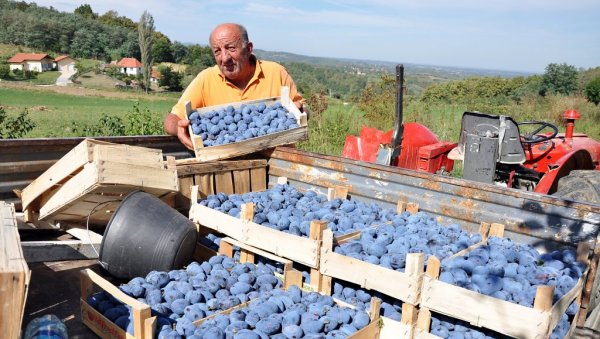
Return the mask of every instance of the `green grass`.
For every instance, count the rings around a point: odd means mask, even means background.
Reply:
[[[56,83],[56,79],[61,75],[61,73],[57,71],[45,71],[47,72],[38,73],[35,79],[30,80],[31,83],[37,85],[53,85]]]
[[[323,112],[321,116],[311,116],[308,121],[309,127],[309,140],[299,143],[298,148],[309,151],[331,155],[341,155],[346,135],[358,135],[360,129],[365,123],[362,113],[353,105],[344,105],[338,100],[330,99],[328,108]]]
[[[4,106],[8,113],[15,115],[25,109],[29,110],[29,115],[37,126],[24,137],[32,138],[39,137],[63,137],[74,136],[71,128],[73,124],[81,125],[86,124],[96,124],[103,114],[111,116],[124,116],[126,112],[131,111],[137,99],[119,98],[111,98],[95,96],[79,96],[62,94],[53,92],[27,89],[0,88],[0,105]],[[164,98],[147,100],[139,99],[141,108],[148,108],[156,119],[163,119],[175,103],[176,99]]]

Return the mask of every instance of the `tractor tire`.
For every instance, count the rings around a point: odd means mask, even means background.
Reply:
[[[580,201],[585,203],[600,204],[600,171],[590,170],[572,170],[570,174],[560,179],[559,180],[557,190],[553,195],[558,197],[565,198],[572,200]]]

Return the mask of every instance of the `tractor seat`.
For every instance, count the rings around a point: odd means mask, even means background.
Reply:
[[[523,146],[521,142],[519,129],[517,124],[512,118],[501,115],[492,115],[476,112],[465,112],[462,118],[460,139],[457,147],[448,156],[456,160],[463,160],[463,178],[482,182],[493,183],[494,176],[497,163],[508,164],[523,164],[526,159]]]

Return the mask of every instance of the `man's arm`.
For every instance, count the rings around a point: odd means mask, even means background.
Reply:
[[[164,122],[164,129],[166,133],[170,135],[177,136],[181,143],[189,149],[194,150],[192,141],[191,140],[188,127],[189,125],[189,120],[184,120],[175,114],[171,113],[165,117]]]

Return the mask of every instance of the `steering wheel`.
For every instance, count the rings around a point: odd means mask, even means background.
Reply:
[[[517,123],[518,126],[525,125],[540,125],[532,132],[522,136],[521,144],[530,144],[541,143],[553,139],[558,133],[558,129],[555,125],[548,122],[538,121],[526,121]],[[548,136],[544,136],[536,135],[541,131],[545,129],[545,128],[549,128],[553,130],[552,134]]]

